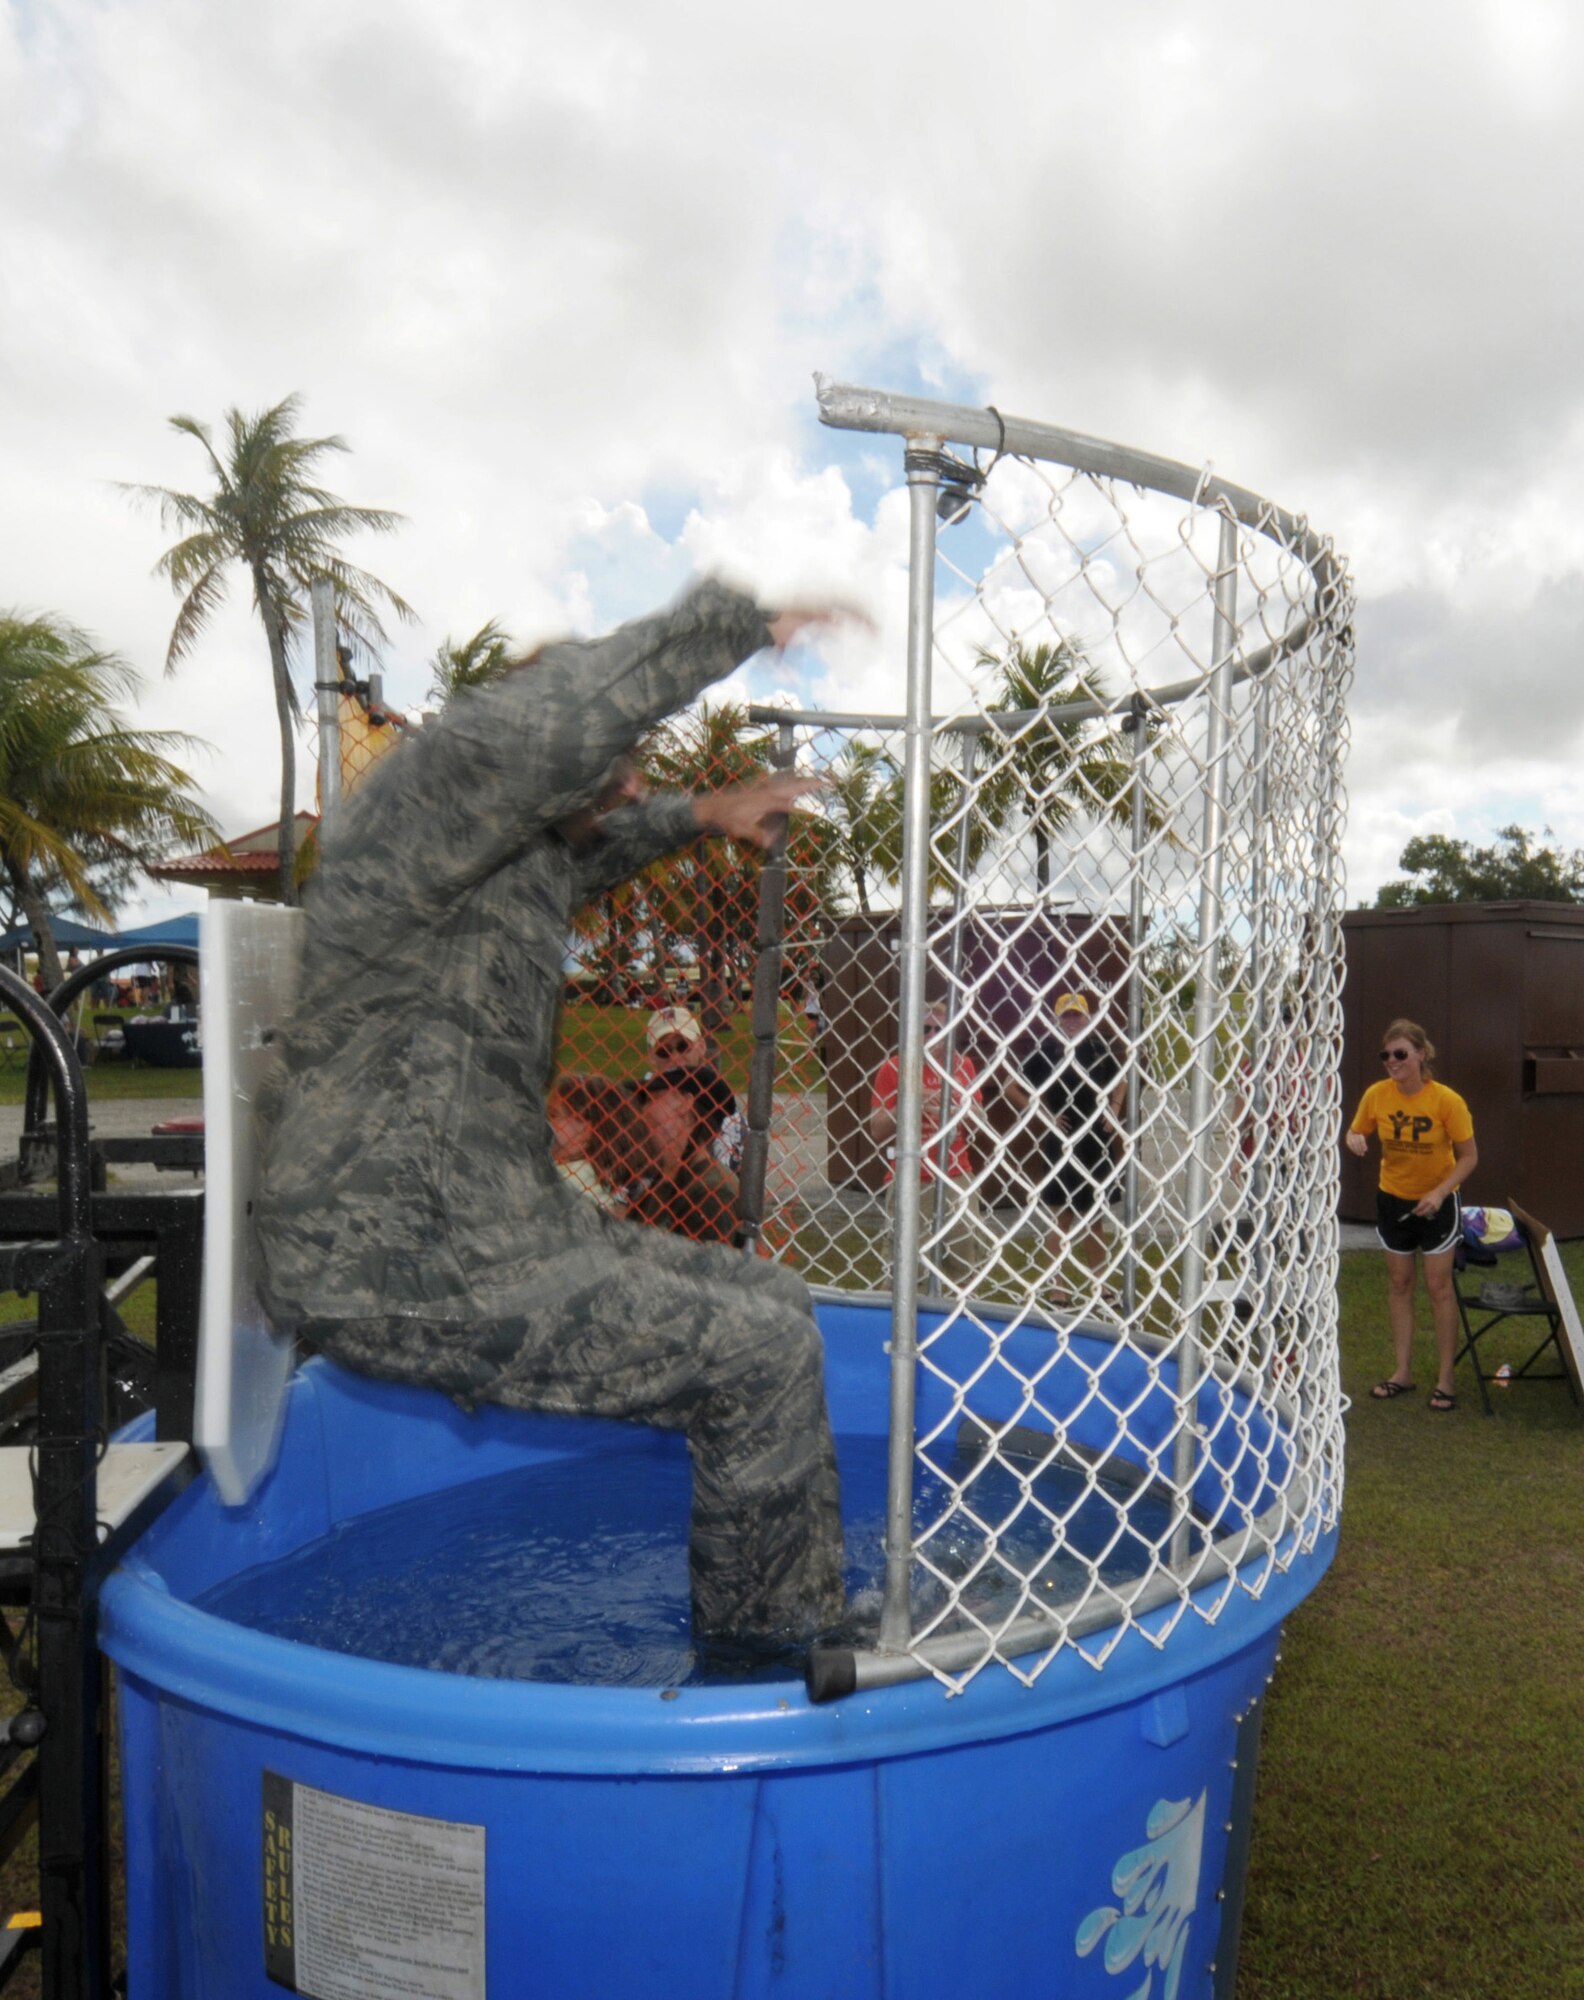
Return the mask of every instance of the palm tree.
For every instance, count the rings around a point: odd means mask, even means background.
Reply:
[[[369,652],[387,637],[378,612],[384,606],[404,620],[414,616],[409,606],[381,580],[346,562],[337,545],[358,529],[388,534],[403,522],[400,514],[351,505],[311,481],[318,460],[349,449],[341,437],[302,438],[294,435],[301,399],[294,395],[255,415],[226,411],[224,450],[217,449],[208,426],[185,414],[170,418],[172,428],[196,441],[206,456],[215,487],[208,497],[150,485],[125,489],[159,504],[162,526],[188,531],[155,565],[181,599],[167,654],[167,673],[190,651],[225,593],[227,572],[234,563],[246,570],[268,645],[281,747],[279,890],[282,903],[295,902],[293,842],[296,698],[289,669],[292,644],[305,623],[307,593],[315,576],[328,577],[333,583],[339,624]]]
[[[1026,815],[1035,844],[1036,884],[1041,896],[1052,888],[1052,838],[1082,813],[1101,813],[1124,822],[1130,816],[1134,760],[1121,746],[1114,721],[1107,729],[1107,718],[1056,719],[1046,715],[1013,738],[989,737],[986,754],[1004,758],[1003,769],[986,780],[993,811],[1005,817],[1018,808]],[[1049,710],[1106,697],[1102,676],[1090,666],[1079,643],[1064,637],[1029,649],[1015,643],[1006,658],[981,652],[980,665],[1001,668],[1001,692],[991,712]],[[1160,825],[1159,808],[1150,803],[1149,824]]]
[[[443,706],[465,689],[488,686],[498,682],[510,668],[516,656],[511,640],[498,621],[490,619],[469,638],[457,643],[446,637],[437,649],[431,663],[430,697]]]
[[[822,803],[835,860],[851,880],[862,916],[872,916],[868,891],[870,879],[895,881],[900,869],[901,841],[900,783],[896,764],[879,746],[851,737],[832,765]]]
[[[905,784],[903,772],[889,752],[852,738],[831,767],[823,800],[834,860],[852,881],[862,916],[873,916],[867,890],[872,879],[898,885],[903,867]],[[964,866],[970,874],[982,858],[1004,816],[1002,790],[993,781],[977,788],[965,802],[960,745],[954,744],[951,732],[942,732],[929,776],[927,880],[931,895],[955,892]],[[959,840],[965,811],[968,819],[965,848]]]
[[[645,904],[656,961],[674,953],[680,942],[695,956],[699,971],[696,1000],[703,1024],[713,1032],[737,1009],[739,983],[754,961],[761,854],[726,840],[707,840],[668,856],[641,872],[634,885]],[[645,776],[656,785],[689,793],[707,793],[764,776],[770,765],[770,737],[746,737],[747,713],[738,703],[704,704],[671,719],[649,742],[641,759]]]
[[[137,731],[124,725],[113,704],[134,692],[136,679],[127,663],[94,647],[86,635],[62,619],[0,613],[0,859],[11,894],[39,939],[40,971],[48,988],[63,976],[49,916],[49,890],[60,887],[87,913],[104,921],[110,915],[104,892],[113,880],[125,884],[128,866],[154,860],[174,843],[209,844],[219,832],[191,792],[192,780],[166,753],[189,749],[192,739],[174,733]]]

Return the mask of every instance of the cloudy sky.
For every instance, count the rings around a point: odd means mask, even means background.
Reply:
[[[193,767],[227,832],[273,819],[277,763],[264,648],[242,593],[173,681],[160,677],[174,602],[151,568],[169,537],[114,482],[201,485],[198,452],[165,422],[303,395],[305,428],[349,441],[329,480],[345,497],[403,512],[401,534],[354,550],[419,611],[386,662],[390,697],[417,703],[435,644],[497,616],[522,639],[606,626],[667,596],[697,567],[726,567],[774,593],[825,587],[861,597],[881,620],[880,658],[802,662],[801,695],[858,685],[900,709],[898,453],[817,425],[812,373],[998,408],[1214,468],[1306,515],[1349,557],[1360,596],[1348,852],[1350,900],[1369,897],[1416,831],[1482,838],[1514,817],[1584,846],[1579,673],[1584,612],[1583,15],[1558,0],[1334,0],[1323,10],[1225,0],[1217,7],[809,0],[791,9],[498,0],[0,0],[0,606],[65,614],[143,670],[143,723],[188,729],[214,746]]]

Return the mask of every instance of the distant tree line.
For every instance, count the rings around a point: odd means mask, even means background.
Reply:
[[[1377,894],[1376,909],[1405,908],[1444,903],[1525,900],[1572,902],[1584,900],[1584,849],[1565,852],[1538,841],[1552,836],[1548,826],[1539,837],[1518,825],[1501,828],[1493,845],[1481,846],[1440,835],[1418,836],[1405,846],[1398,861],[1406,877],[1386,883]]]

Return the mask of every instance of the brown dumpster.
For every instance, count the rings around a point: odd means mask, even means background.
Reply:
[[[1344,1128],[1366,1088],[1384,1074],[1379,1058],[1380,1036],[1399,1015],[1421,1023],[1438,1050],[1434,1074],[1466,1098],[1474,1119],[1480,1164],[1463,1191],[1464,1199],[1500,1204],[1509,1195],[1540,1216],[1562,1237],[1584,1236],[1584,905],[1517,901],[1347,912],[1342,925],[1346,958],[1342,1108]],[[1374,1221],[1378,1158],[1374,1149],[1365,1163],[1343,1154],[1341,1215],[1348,1220]]]

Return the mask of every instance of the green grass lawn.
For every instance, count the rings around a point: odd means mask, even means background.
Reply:
[[[1340,1549],[1330,1574],[1289,1623],[1266,1717],[1238,1992],[1241,2000],[1420,2000],[1550,2000],[1584,1993],[1584,1570],[1584,1424],[1562,1384],[1521,1384],[1499,1394],[1494,1417],[1484,1418],[1468,1367],[1459,1369],[1459,1408],[1441,1417],[1425,1407],[1432,1363],[1426,1311],[1415,1397],[1372,1402],[1368,1387],[1391,1370],[1381,1257],[1360,1251],[1342,1259],[1342,1377],[1352,1400]],[[1563,1248],[1575,1296],[1584,1296],[1584,1243]],[[1507,1352],[1494,1338],[1484,1349],[1488,1368],[1529,1351],[1515,1335]]]
[[[587,1071],[619,1078],[642,1076],[648,1065],[646,1033],[650,1010],[580,1005],[563,1010],[557,1069]],[[85,1073],[90,1101],[118,1099],[201,1099],[201,1069],[161,1069],[108,1058],[92,1064]],[[810,1048],[801,1014],[783,1006],[779,1031],[780,1063],[778,1073],[783,1088],[819,1089],[824,1074]],[[722,1073],[740,1095],[746,1093],[753,1043],[750,1012],[742,1009],[724,1026],[720,1036]],[[25,1100],[26,1048],[10,1049],[0,1042],[0,1105],[19,1105]]]
[[[582,1071],[622,1078],[641,1076],[648,1067],[647,1030],[651,1010],[590,1005],[585,1003],[562,1009],[556,1065],[559,1071]],[[818,1089],[823,1085],[823,1071],[810,1047],[802,1014],[782,1005],[778,1038],[778,1075],[782,1088]],[[753,1042],[750,1010],[739,1010],[720,1031],[720,1068],[738,1095],[746,1093]]]
[[[166,1069],[117,1061],[107,1061],[90,1066],[85,1077],[90,1105],[98,1101],[167,1099],[200,1100],[202,1093],[202,1069]],[[21,1106],[25,1100],[26,1066],[25,1058],[0,1071],[0,1105]]]
[[[198,1069],[180,1070],[162,1069],[128,1062],[124,1057],[108,1056],[101,1061],[94,1059],[95,1044],[89,1039],[86,1075],[90,1099],[201,1098],[202,1072]],[[19,1105],[23,1102],[31,1043],[27,1032],[14,1015],[0,1009],[0,1105]],[[143,1017],[139,1009],[99,1010],[108,1018],[113,1013],[123,1020]],[[92,1036],[94,1012],[85,1007],[80,1015],[84,1034]]]
[[[1381,1257],[1356,1251],[1341,1260],[1343,1383],[1350,1397],[1346,1494],[1339,1552],[1329,1575],[1289,1622],[1266,1714],[1238,1989],[1239,2000],[1557,2000],[1584,1993],[1584,1714],[1577,1687],[1584,1670],[1584,1423],[1561,1384],[1520,1384],[1500,1394],[1493,1418],[1483,1417],[1468,1369],[1460,1369],[1458,1410],[1441,1417],[1426,1409],[1431,1355],[1426,1311],[1416,1397],[1373,1403],[1367,1389],[1391,1367]],[[0,1921],[31,1888],[20,1859],[0,1884]],[[1584,1297],[1584,1242],[1563,1249],[1576,1296]],[[150,1327],[153,1293],[144,1287],[126,1315],[139,1331]],[[1520,1362],[1526,1350],[1515,1337],[1508,1352],[1492,1339],[1486,1360]],[[29,1973],[11,1991],[30,1994]]]

